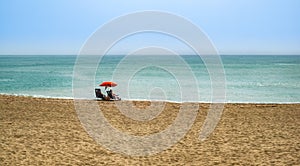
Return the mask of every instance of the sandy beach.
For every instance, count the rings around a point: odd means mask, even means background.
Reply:
[[[222,117],[213,133],[204,142],[197,139],[208,110],[209,104],[199,104],[199,111],[194,124],[184,138],[170,148],[160,153],[151,156],[135,157],[112,152],[97,143],[89,136],[80,123],[75,110],[73,100],[23,97],[0,95],[0,165],[123,165],[219,165],[300,165],[300,104],[226,104]],[[104,108],[103,113],[113,126],[121,131],[125,131],[135,135],[144,135],[159,132],[172,123],[181,104],[173,103],[167,103],[162,113],[156,118],[146,122],[140,122],[127,118],[118,111],[114,102],[108,102],[98,101],[99,105]],[[150,102],[135,101],[134,106],[142,108],[147,107]]]

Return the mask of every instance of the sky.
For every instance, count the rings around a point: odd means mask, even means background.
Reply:
[[[0,0],[0,54],[4,55],[11,54],[35,54],[39,55],[46,54],[77,54],[87,39],[98,29],[106,23],[120,16],[139,11],[153,10],[172,13],[185,18],[200,28],[209,38],[220,54],[296,54],[300,54],[300,0],[250,0],[246,1],[234,0],[212,0],[208,1],[194,0],[183,1],[169,0],[131,0],[126,1],[122,0],[107,1],[97,0],[54,0],[48,1],[24,0]],[[170,47],[176,47],[184,53],[186,47],[181,47],[178,41],[166,37],[158,36],[149,38],[149,34],[144,36],[133,36],[131,41],[126,39],[113,49],[121,52],[126,48],[134,47],[139,41],[145,44],[152,44],[156,42],[158,46],[164,41],[169,43]],[[151,42],[147,42],[150,38]]]

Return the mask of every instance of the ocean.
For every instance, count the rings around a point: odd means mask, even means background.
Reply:
[[[120,55],[105,55],[100,62],[96,62],[98,66],[95,70],[89,67],[89,64],[78,64],[76,60],[76,55],[0,55],[0,93],[3,94],[40,97],[59,98],[74,98],[73,89],[73,83],[74,77],[79,77],[74,72],[74,66],[79,65],[85,70],[91,70],[85,77],[92,78],[94,84],[88,84],[87,91],[92,92],[103,81],[114,81],[119,84],[112,89],[116,93],[124,100],[164,100],[178,102],[192,101],[201,102],[208,102],[212,101],[212,95],[216,90],[212,84],[214,80],[206,65],[199,56],[191,55],[185,55],[179,56],[180,61],[174,61],[172,56],[167,55],[161,56],[156,55],[150,56],[143,55],[137,56],[133,56],[127,59]],[[225,102],[236,103],[300,103],[300,56],[292,55],[278,55],[274,56],[268,55],[221,55],[222,65],[225,81]],[[95,98],[93,93],[88,93],[88,98]],[[184,97],[187,95],[191,97]]]

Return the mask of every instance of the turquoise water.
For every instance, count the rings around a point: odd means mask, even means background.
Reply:
[[[124,99],[153,100],[162,100],[181,101],[182,91],[189,90],[194,90],[195,86],[192,80],[196,80],[199,91],[195,91],[200,97],[195,101],[204,102],[210,102],[213,89],[212,90],[210,76],[205,65],[198,56],[181,56],[187,64],[188,68],[183,68],[183,65],[172,60],[172,56],[138,56],[124,61],[124,56],[116,56],[106,55],[101,61],[95,73],[88,76],[95,79],[94,86],[89,89],[93,89],[103,81],[112,80],[120,84],[113,89],[117,93]],[[224,67],[226,82],[226,102],[233,102],[262,103],[300,103],[300,56],[261,56],[257,55],[241,56],[236,56],[225,55],[221,57]],[[72,90],[73,72],[74,65],[76,64],[76,56],[70,55],[57,56],[52,55],[46,56],[31,56],[27,55],[21,56],[8,56],[2,55],[0,58],[0,94],[7,94],[46,97],[73,98]],[[176,78],[177,74],[182,75],[186,75],[189,68],[194,75],[193,79],[189,77]],[[191,84],[181,85],[179,83],[182,78],[186,80],[191,79]],[[151,61],[151,65],[138,66],[143,62]],[[88,64],[85,70],[89,70]]]

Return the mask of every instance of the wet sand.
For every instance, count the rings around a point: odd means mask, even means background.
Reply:
[[[192,127],[183,139],[168,149],[160,153],[149,156],[136,157],[112,152],[97,143],[89,136],[80,123],[75,110],[73,100],[23,97],[0,95],[0,165],[106,165],[214,165],[218,164],[225,165],[300,165],[300,104],[226,104],[222,117],[213,133],[204,141],[200,141],[198,137],[210,104],[194,103],[189,104],[199,104],[199,111]],[[180,104],[172,103],[166,103],[165,108],[157,117],[149,121],[143,122],[136,121],[126,117],[118,111],[115,102],[97,102],[101,107],[105,116],[114,127],[121,131],[127,132],[133,135],[147,135],[159,132],[171,124],[177,115]],[[134,105],[138,108],[146,108],[150,102],[135,101]],[[130,101],[121,101],[125,104]]]

